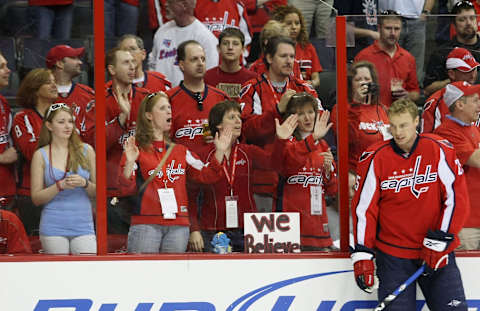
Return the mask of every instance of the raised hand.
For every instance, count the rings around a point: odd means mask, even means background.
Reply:
[[[330,117],[330,113],[327,109],[320,114],[320,111],[317,115],[317,118],[314,129],[313,134],[313,138],[316,140],[322,139],[326,134],[331,127],[332,125],[331,121],[329,124]]]
[[[276,134],[279,139],[287,139],[292,135],[298,124],[298,117],[296,114],[292,114],[280,125],[279,121],[276,117],[275,119],[276,129]]]
[[[291,97],[296,94],[296,91],[288,88],[282,96],[277,106],[280,113],[284,113],[286,111],[287,105]]]
[[[135,162],[137,159],[139,155],[139,150],[136,144],[134,136],[130,136],[125,142],[124,145],[124,149],[127,161],[128,162]]]
[[[218,162],[220,163],[222,162],[224,157],[230,149],[231,147],[233,133],[232,135],[232,129],[230,128],[225,128],[226,129],[223,129],[221,135],[218,131],[214,138],[214,142],[216,149],[215,156]]]

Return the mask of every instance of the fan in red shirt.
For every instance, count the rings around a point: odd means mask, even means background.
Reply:
[[[290,38],[296,42],[296,54],[295,56],[296,60],[299,64],[303,80],[308,81],[315,89],[319,87],[320,83],[319,73],[323,70],[314,47],[309,41],[304,18],[300,10],[293,6],[279,6],[274,12],[274,19],[277,20],[286,25],[289,31]]]
[[[135,77],[132,83],[137,87],[146,89],[152,92],[166,91],[171,88],[172,84],[166,78],[163,74],[155,71],[144,71],[143,64],[146,58],[146,51],[144,47],[143,39],[138,36],[130,34],[126,34],[120,38],[117,45],[120,49],[125,50],[130,52],[134,58],[136,63],[135,72]]]
[[[454,145],[456,153],[464,169],[467,182],[468,194],[472,203],[480,201],[480,129],[473,123],[478,120],[480,112],[480,100],[479,98],[480,88],[479,84],[474,86],[464,81],[459,81],[447,85],[443,96],[445,104],[448,108],[450,112],[445,118],[441,125],[435,129],[434,133],[445,138]],[[459,234],[461,244],[459,249],[470,250],[475,250],[480,248],[480,209],[472,207],[470,215]]]
[[[73,48],[67,45],[57,45],[48,52],[46,59],[46,66],[53,72],[59,95],[57,102],[64,103],[71,108],[74,115],[76,127],[83,141],[90,141],[93,139],[86,136],[96,124],[86,123],[88,119],[94,119],[94,116],[87,118],[87,114],[92,113],[95,99],[95,94],[93,89],[86,85],[74,82],[73,79],[81,74],[81,68],[82,62],[80,58],[85,54],[85,47],[79,48]]]
[[[222,31],[222,32],[219,36],[219,44],[217,48],[220,56],[220,65],[207,71],[204,78],[206,84],[214,86],[224,91],[231,98],[238,98],[240,93],[241,87],[243,83],[257,76],[257,74],[243,67],[240,61],[244,48],[245,38],[242,32],[238,28],[229,27]]]
[[[118,178],[119,174],[119,165],[123,150],[123,145],[128,137],[135,135],[137,115],[140,104],[144,97],[148,95],[148,90],[136,87],[132,84],[135,74],[135,62],[133,57],[130,52],[122,50],[119,48],[114,48],[107,52],[106,57],[106,61],[107,69],[112,78],[112,86],[106,90],[106,129],[107,169],[108,223],[108,229],[110,233],[127,234],[130,222],[130,211],[133,205],[135,188],[127,189],[120,187]]]
[[[355,61],[365,60],[374,64],[377,71],[380,83],[380,100],[385,106],[389,107],[394,100],[404,97],[408,97],[415,102],[419,97],[419,87],[416,72],[416,65],[414,57],[406,50],[399,46],[398,42],[402,28],[402,17],[393,11],[386,15],[378,16],[378,29],[380,36],[373,44],[359,52],[355,57]]]
[[[471,84],[475,83],[477,79],[478,69],[479,64],[468,49],[456,47],[448,55],[446,65],[447,73],[451,82],[465,81]],[[449,110],[444,100],[445,86],[431,95],[424,104],[422,116],[421,131],[425,133],[433,132],[444,120],[446,115],[449,114]]]
[[[0,197],[3,201],[3,206],[13,206],[16,192],[14,169],[14,164],[17,160],[17,152],[13,146],[11,134],[12,126],[12,115],[10,107],[6,99],[0,94],[0,175],[3,185],[0,190]],[[8,86],[10,74],[7,61],[0,51],[0,89]]]
[[[327,143],[323,138],[333,124],[329,123],[329,112],[325,111],[320,115],[315,97],[308,93],[297,93],[291,97],[288,103],[286,116],[293,115],[298,115],[298,124],[289,142],[286,146],[282,157],[284,162],[282,172],[284,177],[282,187],[282,204],[278,206],[277,211],[300,213],[300,235],[302,251],[326,251],[334,249],[329,229],[325,195],[336,195],[337,189],[336,167],[333,156]],[[303,146],[307,152],[299,152]]]
[[[287,102],[292,95],[298,92],[307,92],[316,97],[316,92],[307,84],[291,76],[295,59],[295,44],[289,37],[275,37],[268,41],[265,56],[267,62],[268,72],[258,76],[244,84],[239,101],[242,107],[242,118],[245,122],[243,128],[243,134],[248,143],[252,143],[264,147],[271,144],[274,140],[275,134],[275,118],[280,119],[283,112],[285,112]],[[261,171],[259,170],[255,172],[255,184],[258,185],[255,189],[255,193],[260,195],[267,202],[264,204],[257,204],[261,211],[272,211],[272,197],[275,198],[278,175],[272,171]],[[321,109],[320,101],[318,101],[319,109]]]
[[[58,92],[54,77],[49,69],[42,68],[38,68],[29,72],[21,82],[17,96],[17,101],[22,108],[14,117],[13,126],[14,131],[13,140],[22,160],[22,167],[19,176],[19,184],[17,190],[17,205],[19,208],[20,218],[25,226],[27,234],[32,235],[38,235],[41,208],[34,205],[30,197],[30,167],[33,154],[36,150],[44,115],[51,104],[55,103],[58,97]]]
[[[276,138],[272,152],[267,152],[257,146],[244,144],[238,141],[241,135],[242,125],[240,104],[231,100],[226,100],[219,103],[212,108],[209,115],[209,127],[213,136],[217,134],[222,135],[226,132],[232,131],[232,136],[226,154],[226,160],[222,164],[224,173],[219,181],[204,187],[205,202],[201,210],[190,209],[191,231],[190,246],[192,250],[211,252],[213,247],[210,242],[218,231],[223,231],[230,239],[234,253],[244,251],[243,232],[243,215],[247,212],[253,213],[258,211],[253,196],[253,167],[279,169],[282,162],[283,147],[294,130],[296,123],[296,115],[290,118],[280,125],[276,125]],[[208,162],[212,161],[217,148],[212,148],[207,157]]]

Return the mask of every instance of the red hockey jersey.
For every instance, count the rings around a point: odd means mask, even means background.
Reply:
[[[94,120],[96,116],[92,116],[87,118],[87,114],[94,113],[93,108],[95,101],[95,93],[93,89],[86,85],[73,82],[69,92],[67,93],[59,93],[59,98],[58,96],[57,102],[67,104],[71,108],[74,115],[76,127],[82,139],[86,142],[92,141],[92,138],[87,138],[87,133],[91,133],[93,128],[95,127],[95,123],[89,122],[89,120]]]
[[[172,121],[171,132],[175,142],[185,145],[190,150],[200,155],[205,155],[212,145],[205,143],[203,135],[203,124],[208,123],[208,116],[211,108],[219,102],[230,98],[225,93],[211,86],[206,85],[203,94],[199,94],[199,100],[197,103],[196,95],[186,88],[182,82],[180,85],[167,91],[170,101],[172,112]],[[200,110],[199,101],[201,105],[202,110]]]
[[[257,74],[243,67],[238,71],[234,73],[225,72],[218,66],[207,71],[205,75],[204,80],[206,84],[211,85],[223,91],[231,98],[239,98],[241,89],[243,84],[249,80],[256,78]]]
[[[455,241],[450,244],[451,251],[459,245],[457,234],[463,226],[470,209],[470,205],[464,172],[453,147],[447,140],[432,134],[419,134],[409,154],[407,154],[398,147],[393,140],[377,143],[366,150],[359,159],[355,193],[352,203],[352,212],[355,242],[370,248],[376,248],[383,252],[400,258],[419,259],[423,240],[429,230],[440,230],[455,234]]]
[[[12,122],[12,116],[11,112],[10,107],[6,99],[0,94],[0,155],[13,145],[11,136]],[[9,196],[14,196],[16,192],[16,185],[14,171],[14,163],[10,164],[0,164],[0,177],[2,181],[2,186],[0,189],[0,197]]]
[[[300,215],[300,224],[301,246],[327,247],[332,245],[332,240],[330,236],[328,225],[328,216],[326,211],[325,192],[331,195],[336,193],[337,185],[336,173],[334,164],[332,164],[332,170],[329,175],[325,173],[324,164],[324,157],[319,153],[328,151],[329,145],[323,140],[315,142],[310,134],[306,139],[299,141],[291,138],[284,151],[284,160],[282,174],[285,178],[283,185],[282,212],[298,212]]]
[[[245,42],[244,46],[248,47],[252,40],[252,32],[247,13],[244,5],[241,1],[235,0],[220,0],[216,1],[208,0],[197,0],[197,2],[194,14],[196,18],[200,21],[218,38],[220,34],[225,28],[232,27],[239,28],[245,36]]]
[[[222,169],[216,159],[212,159],[210,163],[205,164],[199,159],[197,155],[191,152],[184,146],[179,145],[175,145],[163,167],[156,176],[139,195],[138,205],[134,209],[130,224],[149,224],[172,225],[188,226],[190,224],[189,219],[189,208],[186,185],[187,179],[191,179],[196,182],[205,184],[215,182],[222,176]],[[144,182],[154,171],[168,148],[163,142],[153,142],[152,152],[150,152],[140,149],[140,154],[136,162],[136,170],[128,180],[122,174],[126,161],[125,154],[122,158],[118,177],[123,188],[127,190],[133,188],[138,189]],[[165,188],[173,188],[178,208],[178,212],[175,219],[165,219],[162,212],[162,207],[157,190]]]
[[[112,88],[107,90],[106,101],[106,138],[107,160],[107,196],[111,197],[116,196],[126,196],[135,193],[133,188],[129,190],[124,188],[120,189],[118,180],[120,160],[123,152],[123,145],[127,138],[135,135],[137,115],[140,105],[143,99],[149,93],[146,89],[138,88],[133,86],[131,94],[131,106],[130,115],[123,128],[117,119],[121,112],[120,108],[116,99],[112,92]]]
[[[19,185],[16,192],[21,195],[30,196],[30,167],[33,154],[37,148],[38,141],[43,121],[42,117],[38,111],[31,109],[23,109],[16,114],[14,118],[13,125],[14,132],[13,139],[16,147],[23,158],[22,166],[19,178]]]

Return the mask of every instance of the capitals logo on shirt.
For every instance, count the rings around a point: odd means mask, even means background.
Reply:
[[[303,171],[300,171],[297,175],[293,175],[288,178],[287,180],[287,184],[299,184],[303,186],[305,188],[311,185],[315,186],[322,185],[323,183],[323,178],[321,174],[322,169],[318,168],[312,168],[308,169],[304,166]]]
[[[168,48],[171,46],[172,40],[166,39],[164,39],[162,43],[162,44]]]
[[[175,168],[175,160],[172,160],[170,164],[168,166],[167,164],[166,173],[167,177],[169,181],[173,183],[173,182],[181,177],[173,175],[185,175],[185,169],[181,167],[182,165],[180,162]],[[161,179],[163,176],[163,171],[159,170],[157,174],[157,178]],[[149,175],[153,174],[155,170],[153,169],[148,172],[148,176]]]
[[[418,199],[422,193],[427,192],[430,187],[425,185],[436,182],[438,174],[435,172],[431,172],[432,165],[427,165],[423,173],[419,172],[422,156],[417,156],[415,163],[415,167],[409,169],[407,173],[406,170],[396,171],[393,172],[393,176],[389,176],[387,180],[383,180],[380,185],[382,190],[390,190],[394,189],[396,194],[404,188],[410,188],[411,193]]]

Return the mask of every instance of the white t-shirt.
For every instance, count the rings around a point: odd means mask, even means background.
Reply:
[[[177,48],[183,42],[189,40],[195,40],[204,48],[206,56],[206,68],[207,70],[218,65],[219,61],[219,57],[217,51],[218,39],[210,32],[206,26],[197,19],[189,25],[184,27],[178,27],[173,20],[166,23],[156,31],[153,42],[153,47],[148,58],[148,65],[150,70],[159,72],[165,75],[172,84],[173,87],[177,86],[183,78],[183,74],[177,64]]]
[[[409,18],[419,18],[423,10],[425,0],[379,0],[379,6],[380,12],[387,9],[394,10],[402,16]]]

